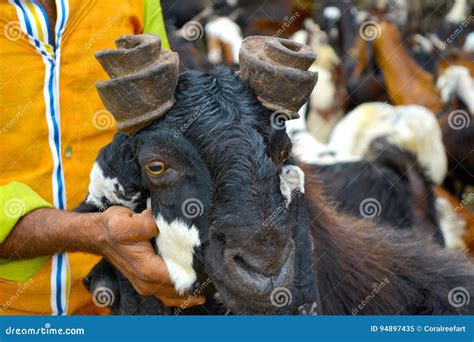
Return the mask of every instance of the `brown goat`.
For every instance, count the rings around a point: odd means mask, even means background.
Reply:
[[[408,54],[403,44],[400,32],[395,25],[387,21],[383,21],[379,23],[380,31],[380,36],[374,42],[374,55],[377,62],[383,73],[386,86],[393,103],[397,105],[412,104],[416,104],[424,106],[435,113],[439,111],[443,108],[443,104],[437,93],[433,76],[421,68]]]

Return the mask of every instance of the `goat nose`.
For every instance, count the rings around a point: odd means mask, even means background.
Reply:
[[[258,274],[262,276],[269,277],[275,276],[281,272],[283,267],[294,253],[294,245],[293,240],[287,240],[286,244],[280,247],[278,246],[262,246],[258,245],[246,246],[243,248],[231,250],[225,250],[224,253],[226,260],[232,259],[232,261],[238,268],[242,269],[246,272]]]

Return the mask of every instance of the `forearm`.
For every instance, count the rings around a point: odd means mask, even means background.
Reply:
[[[75,213],[73,212],[47,208],[36,210],[24,216],[15,226],[3,243],[0,244],[0,258],[8,259],[11,258],[32,258],[40,256],[51,255],[62,252],[82,251],[97,254],[101,253],[97,246],[103,234],[97,224],[101,214],[97,213]]]

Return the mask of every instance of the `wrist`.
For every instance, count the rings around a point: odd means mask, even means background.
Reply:
[[[82,213],[78,214],[74,217],[74,221],[70,226],[70,228],[74,229],[73,236],[74,236],[73,241],[69,246],[69,250],[74,252],[76,251],[89,253],[98,255],[102,255],[104,242],[105,240],[103,226],[103,213],[99,212],[94,213]]]

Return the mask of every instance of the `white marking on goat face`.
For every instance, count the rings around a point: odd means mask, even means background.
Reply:
[[[146,202],[147,209],[150,209],[151,207],[151,197],[147,197]]]
[[[104,196],[110,203],[125,206],[133,210],[137,207],[140,194],[139,192],[131,194],[126,194],[123,186],[116,177],[110,178],[105,176],[103,171],[98,162],[95,162],[91,171],[90,176],[89,192],[86,201],[95,205],[101,209],[104,205],[103,200]],[[131,199],[127,200],[119,196],[119,194]]]
[[[282,167],[282,170],[280,174],[280,190],[285,200],[287,207],[290,203],[293,198],[293,193],[298,190],[300,193],[304,193],[304,173],[298,166],[292,165],[287,165]]]
[[[159,254],[163,257],[169,272],[172,281],[177,292],[181,294],[190,289],[197,278],[196,273],[192,266],[193,260],[194,248],[199,247],[201,243],[198,230],[194,225],[190,226],[180,219],[174,219],[171,223],[165,220],[162,216],[158,214],[155,220],[159,230],[159,234],[156,238],[156,242]]]

